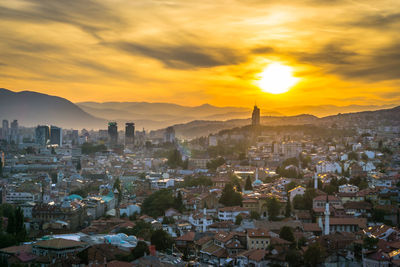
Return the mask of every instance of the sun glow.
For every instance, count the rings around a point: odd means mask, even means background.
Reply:
[[[260,75],[260,79],[258,82],[258,86],[261,88],[263,92],[267,92],[273,94],[279,94],[287,92],[288,90],[298,82],[299,78],[294,77],[292,73],[294,71],[291,67],[283,65],[279,63],[270,63],[264,70]]]

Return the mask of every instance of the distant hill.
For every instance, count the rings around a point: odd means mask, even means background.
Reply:
[[[204,104],[200,106],[191,107],[168,103],[131,102],[106,102],[102,103],[94,102],[81,102],[76,104],[82,109],[88,113],[95,116],[104,118],[108,120],[114,120],[118,122],[134,121],[139,128],[144,127],[147,129],[158,129],[177,124],[187,123],[196,120],[225,120],[250,118],[252,109],[240,107],[219,107],[208,104]],[[270,112],[264,111],[264,114],[275,115],[282,115],[277,112]]]
[[[96,128],[103,127],[107,124],[105,120],[93,116],[87,113],[71,102],[63,98],[29,91],[15,92],[2,88],[0,88],[0,120],[6,119],[11,120],[17,119],[20,125],[27,126],[35,126],[39,124],[51,124],[63,127],[64,128]]]
[[[306,114],[294,116],[267,116],[261,117],[261,124],[264,125],[276,126],[283,125],[303,125],[307,124],[314,125],[326,126],[330,127],[336,124],[339,127],[345,127],[352,128],[356,126],[367,127],[388,126],[393,127],[400,127],[400,106],[394,108],[371,111],[366,111],[351,113],[340,114],[319,118],[315,116]],[[250,119],[235,119],[237,120],[219,121],[194,121],[189,123],[173,125],[178,137],[190,139],[217,133],[222,130],[230,129],[252,124]],[[163,129],[157,131],[153,131],[152,134],[156,136],[161,136],[164,131]]]

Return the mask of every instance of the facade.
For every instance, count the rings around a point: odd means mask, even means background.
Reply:
[[[235,221],[237,216],[242,213],[245,214],[250,214],[249,210],[245,208],[238,206],[234,206],[232,207],[226,207],[219,209],[218,213],[218,217],[220,220],[227,221],[229,220],[234,222]]]
[[[170,142],[168,143],[175,143],[175,131],[173,127],[168,127],[165,132],[164,135],[164,142],[166,143]]]
[[[267,249],[270,243],[270,236],[267,229],[248,229],[246,239],[247,237],[247,249]]]
[[[125,126],[125,146],[131,148],[134,146],[135,142],[135,124],[133,123],[126,123]]]
[[[115,122],[109,122],[108,125],[108,141],[110,146],[112,147],[117,145],[118,143],[118,130],[117,123]]]
[[[29,192],[7,192],[6,197],[6,203],[17,204],[15,203],[20,203],[31,202],[35,201],[35,198],[33,194]]]
[[[50,139],[50,130],[49,126],[45,125],[38,125],[36,128],[35,133],[35,137],[36,143],[42,146],[46,146]]]
[[[53,145],[58,145],[60,148],[62,145],[62,129],[58,127],[52,125],[50,128],[50,143]]]
[[[9,138],[11,142],[14,142],[16,144],[20,143],[19,142],[18,122],[17,120],[13,120],[11,123],[11,125],[10,138]]]
[[[56,258],[66,258],[67,256],[75,254],[85,249],[89,245],[83,242],[65,239],[59,238],[55,238],[57,239],[44,240],[36,242],[32,246],[32,253],[39,256],[50,256]]]
[[[260,110],[255,104],[252,114],[252,124],[253,126],[257,126],[260,125]]]
[[[293,200],[293,198],[298,195],[304,195],[306,189],[305,188],[301,186],[298,186],[294,188],[290,190],[289,189],[290,199],[292,202]]]
[[[9,124],[8,120],[3,120],[2,123],[2,139],[4,140],[8,140],[9,134]]]

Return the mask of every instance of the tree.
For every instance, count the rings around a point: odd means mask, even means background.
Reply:
[[[253,190],[252,183],[250,176],[247,176],[245,184],[245,189],[246,191],[250,191]]]
[[[151,253],[149,251],[149,249],[145,241],[139,241],[136,246],[133,250],[132,252],[133,258],[133,260],[135,260],[145,255],[145,253],[147,254]]]
[[[223,157],[219,157],[210,161],[206,163],[207,168],[213,171],[215,171],[217,168],[225,163],[225,159]]]
[[[171,247],[173,243],[174,242],[172,238],[168,233],[161,229],[155,231],[154,232],[151,237],[151,244],[155,246],[157,251],[163,251]]]
[[[165,210],[170,209],[168,208],[174,207],[175,201],[171,191],[166,189],[162,189],[160,190],[155,192],[149,196],[143,201],[142,208],[142,213],[151,216],[155,218],[164,215]]]
[[[277,217],[279,214],[280,208],[280,204],[279,202],[276,198],[272,197],[274,198],[269,198],[267,201],[267,207],[269,219],[273,221],[277,219]]]
[[[348,154],[348,158],[349,160],[353,160],[358,161],[359,157],[357,153],[353,151]]]
[[[290,242],[294,242],[295,240],[295,239],[292,228],[288,226],[283,226],[280,230],[279,236],[283,239]]]
[[[255,211],[251,211],[250,214],[250,218],[254,220],[259,220],[260,218],[260,214],[259,213]]]
[[[240,193],[235,191],[234,192],[233,185],[230,183],[229,183],[225,185],[225,187],[222,192],[219,202],[226,206],[240,206],[242,203],[242,197]]]
[[[304,255],[304,261],[307,266],[315,267],[316,266],[323,260],[325,253],[325,252],[318,242],[313,244],[311,244],[305,252]]]
[[[118,203],[121,203],[122,197],[122,191],[121,182],[119,178],[117,177],[114,182],[113,189],[113,190],[117,189],[118,193]]]
[[[76,167],[76,170],[79,171],[82,169],[80,160],[79,160]]]
[[[243,217],[239,214],[238,214],[235,219],[235,225],[240,225],[243,219]]]
[[[7,233],[14,235],[16,232],[16,220],[15,215],[13,212],[8,218],[7,231],[6,229]]]
[[[377,244],[379,240],[380,239],[376,238],[366,236],[363,240],[363,248],[368,249],[366,250],[371,250],[375,249]]]
[[[3,177],[3,164],[1,156],[0,159],[0,178]]]
[[[183,211],[184,207],[183,201],[182,199],[182,195],[180,191],[179,191],[176,198],[174,198],[174,208],[181,212]]]
[[[298,251],[294,249],[292,249],[287,252],[285,259],[289,266],[290,267],[297,267],[304,266],[304,265],[301,253]]]
[[[290,198],[289,196],[286,204],[285,213],[285,217],[290,217],[291,215],[291,203]]]
[[[368,161],[369,158],[368,157],[366,153],[362,153],[361,158],[363,161]]]
[[[168,157],[168,161],[167,163],[170,168],[174,169],[178,167],[182,166],[182,156],[178,149],[174,149],[170,154]]]
[[[297,185],[298,184],[293,181],[292,181],[286,185],[286,191],[289,191],[293,189],[297,186]]]

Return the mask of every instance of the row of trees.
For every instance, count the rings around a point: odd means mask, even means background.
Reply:
[[[155,192],[145,199],[142,205],[142,213],[146,214],[155,218],[159,217],[164,215],[165,210],[170,208],[174,208],[180,211],[183,211],[184,207],[182,200],[182,196],[179,191],[178,196],[174,197],[171,190],[163,189]]]
[[[23,213],[20,207],[15,208],[8,204],[2,204],[0,207],[0,216],[8,219],[7,225],[6,229],[3,229],[3,224],[4,226],[3,220],[0,220],[0,248],[2,248],[18,244],[18,243],[26,241],[27,237],[27,234],[24,223],[24,218]]]

